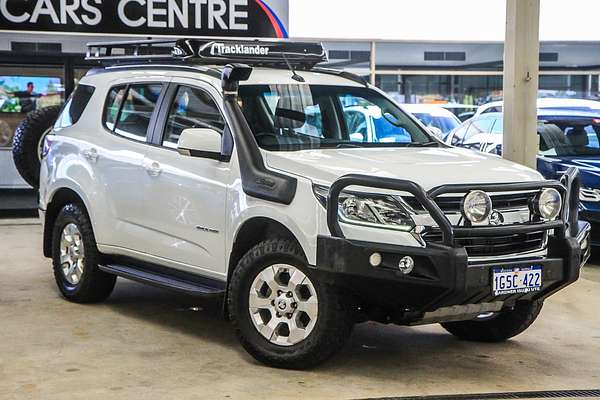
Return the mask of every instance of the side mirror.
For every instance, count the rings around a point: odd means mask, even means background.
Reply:
[[[215,130],[208,128],[190,128],[182,131],[177,144],[177,149],[180,154],[188,156],[197,157],[208,158],[221,161],[223,158],[221,153],[222,145],[222,134]]]

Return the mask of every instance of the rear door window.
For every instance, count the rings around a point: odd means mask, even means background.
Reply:
[[[571,119],[546,121],[541,119],[538,124],[538,132],[540,136],[540,153],[546,156],[596,156],[600,155],[600,120],[596,119],[582,118],[575,117]]]
[[[109,94],[105,114],[105,124],[108,129],[121,136],[140,141],[146,141],[147,135],[151,120],[156,108],[163,86],[162,84],[137,84],[126,87],[114,87]]]
[[[114,132],[119,111],[127,90],[127,86],[120,86],[118,87],[113,87],[110,91],[106,103],[104,117],[105,121],[104,122],[106,127],[112,132]]]

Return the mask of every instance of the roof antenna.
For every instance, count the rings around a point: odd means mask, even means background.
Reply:
[[[305,81],[305,79],[301,76],[297,74],[295,69],[289,61],[285,54],[286,53],[282,53],[282,56],[288,67],[288,68],[292,73],[292,79],[299,82],[304,83]]]

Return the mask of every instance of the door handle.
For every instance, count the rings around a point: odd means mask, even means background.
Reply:
[[[154,177],[159,176],[162,171],[162,169],[159,163],[155,161],[152,161],[147,163],[144,167],[146,171],[149,175]]]
[[[89,161],[94,163],[97,162],[99,156],[97,150],[94,148],[90,148],[92,149],[87,149],[82,152],[84,158],[85,158]]]

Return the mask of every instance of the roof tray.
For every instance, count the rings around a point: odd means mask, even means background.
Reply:
[[[326,53],[321,43],[278,41],[215,39],[164,39],[162,40],[147,40],[89,43],[86,59],[114,64],[119,63],[158,62],[186,62],[200,64],[210,64],[223,65],[231,63],[243,63],[255,66],[292,66],[302,69],[310,69],[319,63],[327,61]]]

